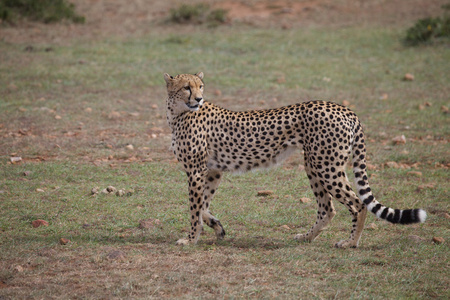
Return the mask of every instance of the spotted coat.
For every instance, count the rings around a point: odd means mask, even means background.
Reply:
[[[349,239],[338,242],[336,247],[357,247],[363,230],[367,209],[379,218],[395,223],[407,224],[425,221],[426,213],[420,209],[403,210],[386,207],[376,200],[369,186],[366,169],[366,152],[363,129],[357,116],[349,109],[336,103],[321,101],[313,101],[272,109],[236,112],[221,108],[203,99],[203,72],[193,75],[185,74],[176,76],[164,75],[168,90],[167,109],[167,120],[172,132],[172,150],[188,176],[190,216],[191,228],[187,239],[179,239],[178,244],[196,243],[203,228],[203,221],[215,230],[218,239],[224,238],[225,232],[219,220],[210,213],[209,206],[225,171],[238,172],[273,166],[279,163],[295,150],[304,150],[305,169],[318,204],[316,221],[309,231],[304,234],[299,234],[294,237],[302,241],[313,241],[330,222],[336,213],[332,202],[333,198],[346,206],[352,216],[352,227]],[[351,157],[357,193],[353,191],[345,171],[345,166]]]

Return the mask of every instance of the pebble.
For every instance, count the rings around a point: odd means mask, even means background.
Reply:
[[[301,199],[300,197],[300,202],[303,203],[308,203],[312,201],[311,199],[306,197],[302,197]]]
[[[410,73],[406,73],[404,76],[403,80],[406,81],[413,81],[414,79],[414,75]]]
[[[49,223],[48,222],[44,220],[38,219],[39,220],[32,221],[32,226],[35,228],[37,228],[41,226],[49,226]]]
[[[265,196],[272,195],[274,192],[270,190],[262,190],[257,192],[257,196]]]
[[[60,238],[59,242],[60,242],[61,245],[65,245],[69,243],[71,241],[65,238]]]
[[[432,241],[436,244],[441,244],[445,242],[444,238],[440,237],[433,237]]]

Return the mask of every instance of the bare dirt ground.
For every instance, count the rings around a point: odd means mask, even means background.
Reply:
[[[257,0],[244,0],[228,1],[209,0],[196,2],[208,3],[214,7],[228,10],[229,25],[240,23],[260,27],[279,27],[286,28],[306,26],[327,26],[338,27],[373,24],[384,26],[395,24],[402,24],[409,25],[419,18],[438,15],[442,13],[441,5],[448,3],[442,0],[399,0],[395,1],[383,0],[374,1],[360,0],[309,0],[301,1],[283,0],[279,1]],[[155,1],[149,2],[140,0],[125,2],[118,0],[72,0],[76,7],[77,12],[86,17],[86,23],[82,25],[68,24],[54,24],[48,25],[24,21],[12,26],[0,26],[0,40],[11,43],[66,43],[71,40],[116,37],[124,38],[141,36],[151,32],[174,31],[174,27],[166,22],[171,9],[179,5],[183,2],[178,0]],[[181,30],[192,30],[189,26],[185,26]],[[180,30],[179,26],[175,30]]]

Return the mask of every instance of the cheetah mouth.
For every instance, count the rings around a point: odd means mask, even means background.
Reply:
[[[203,103],[203,101],[200,102],[192,105],[188,103],[186,103],[186,105],[190,110],[197,111]]]
[[[200,105],[198,104],[193,105],[187,104],[186,104],[189,109],[193,109],[197,110],[198,109]]]

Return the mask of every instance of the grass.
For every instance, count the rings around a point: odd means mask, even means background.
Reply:
[[[114,40],[110,39],[65,45],[35,45],[35,52],[23,51],[27,45],[0,43],[0,136],[0,297],[63,298],[69,293],[74,298],[297,298],[448,298],[448,218],[448,146],[449,128],[448,115],[441,111],[441,106],[448,106],[450,52],[446,46],[405,48],[401,41],[403,29],[367,28],[288,30],[249,28],[241,25],[236,27],[173,32],[141,39]],[[315,220],[315,202],[300,203],[300,197],[313,198],[306,176],[297,166],[303,162],[298,152],[279,168],[240,175],[226,175],[212,205],[212,210],[225,226],[227,235],[224,241],[216,242],[213,232],[207,228],[198,246],[178,248],[173,243],[188,230],[187,183],[184,174],[167,151],[171,136],[165,123],[163,73],[193,73],[205,71],[206,99],[230,109],[249,109],[278,106],[318,98],[339,102],[348,101],[365,125],[370,163],[378,168],[370,173],[370,182],[377,198],[385,204],[400,208],[421,207],[429,212],[426,224],[410,226],[392,226],[369,216],[366,224],[375,223],[376,229],[366,229],[358,249],[343,250],[333,248],[334,243],[349,236],[350,216],[341,204],[336,203],[337,214],[330,228],[310,244],[298,244],[291,239],[296,234],[307,230]],[[131,196],[90,195],[92,187],[105,188],[110,185],[135,191]],[[408,169],[390,169],[383,166],[389,161],[417,165],[422,177],[410,174]],[[161,225],[139,230],[139,221],[150,218],[160,220]],[[402,133],[407,137],[407,144],[394,146],[390,139]],[[44,219],[50,223],[48,227],[31,228],[34,219]],[[257,197],[256,193],[262,189],[274,190],[274,196]],[[24,158],[20,164],[8,164],[11,155]],[[413,73],[416,79],[410,83],[402,80],[405,73]],[[439,245],[430,240],[441,236],[447,241]],[[123,258],[115,259],[109,254],[120,250]],[[69,245],[59,245],[60,237],[70,239]],[[422,110],[418,106],[428,101],[433,105]],[[385,93],[387,100],[379,99]]]

